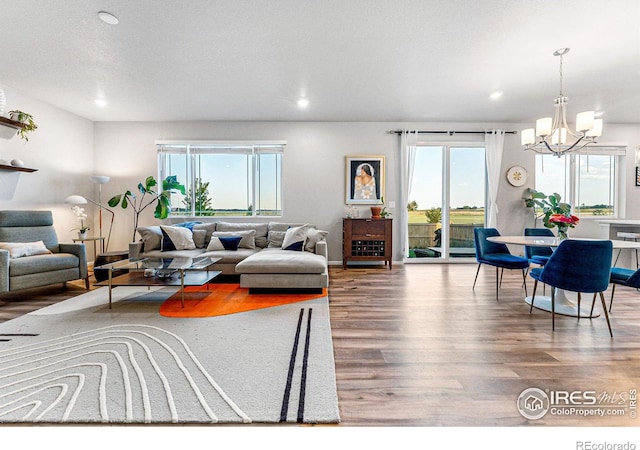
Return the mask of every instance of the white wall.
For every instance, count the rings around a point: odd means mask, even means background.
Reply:
[[[95,186],[88,177],[93,173],[94,161],[93,149],[94,143],[93,126],[92,122],[47,104],[25,96],[14,90],[3,86],[7,100],[7,111],[18,109],[32,114],[39,128],[30,134],[28,143],[17,136],[10,139],[0,139],[0,159],[8,160],[19,159],[24,162],[25,166],[38,169],[34,173],[0,171],[0,209],[44,209],[53,211],[55,227],[60,241],[69,242],[77,233],[70,230],[78,225],[69,205],[64,203],[65,198],[72,194],[79,194],[93,198]],[[92,208],[88,207],[87,212],[92,213]]]
[[[346,212],[345,197],[345,159],[346,155],[369,154],[386,155],[386,202],[398,200],[398,158],[399,138],[388,131],[394,129],[481,130],[495,128],[518,131],[531,124],[507,124],[328,122],[169,122],[165,123],[105,122],[95,123],[26,96],[3,86],[7,97],[7,110],[20,109],[33,114],[39,127],[26,142],[16,137],[9,140],[0,139],[0,159],[19,159],[39,171],[30,173],[0,171],[0,209],[49,209],[53,211],[55,224],[60,240],[68,242],[75,236],[76,221],[64,199],[71,194],[79,194],[97,201],[99,188],[88,177],[95,174],[112,176],[112,180],[103,187],[103,204],[112,196],[134,188],[149,175],[157,176],[155,139],[261,140],[286,140],[283,174],[284,198],[284,217],[278,220],[296,222],[310,222],[330,231],[329,243],[330,261],[341,261],[341,221]],[[534,153],[522,151],[518,135],[506,135],[502,173],[515,164],[526,167],[530,174],[527,185],[517,188],[510,186],[504,176],[501,181],[498,200],[499,212],[498,226],[504,234],[520,233],[523,227],[531,225],[531,210],[524,208],[521,197],[526,187],[533,186]],[[605,134],[601,140],[602,144],[624,144],[628,146],[628,163],[621,183],[624,187],[626,218],[640,219],[639,187],[635,187],[634,154],[640,143],[640,125],[621,125],[605,124]],[[126,249],[132,234],[132,211],[117,209],[110,250]],[[599,236],[602,230],[592,221],[584,220],[571,234],[578,236]],[[463,136],[422,135],[421,141],[477,141],[483,138],[477,135]],[[93,232],[97,234],[97,209],[87,205],[86,209],[93,217]],[[146,224],[157,223],[150,208],[141,220]],[[394,259],[401,260],[399,241],[395,232]],[[361,207],[363,217],[368,214],[368,207]],[[105,214],[105,227],[111,215]],[[392,210],[397,225],[398,213]],[[238,220],[266,220],[243,218]]]
[[[329,230],[329,260],[341,261],[342,219],[346,213],[345,198],[345,156],[361,154],[386,155],[386,202],[398,200],[398,158],[399,138],[387,131],[400,128],[437,130],[480,130],[494,128],[519,131],[529,124],[469,124],[326,122],[207,122],[125,123],[101,122],[95,124],[95,157],[96,171],[112,176],[112,181],[103,188],[103,199],[136,187],[148,175],[157,176],[155,139],[266,140],[286,140],[283,174],[284,197],[283,201],[284,215],[282,221],[315,223],[319,228]],[[518,135],[506,135],[502,172],[514,165],[524,166],[530,173],[528,184],[517,188],[510,185],[504,176],[501,180],[498,199],[499,213],[498,228],[505,234],[521,234],[523,226],[532,226],[531,211],[523,206],[522,196],[526,187],[533,187],[534,153],[522,151]],[[634,150],[640,143],[640,127],[636,125],[617,125],[607,124],[602,144],[621,143],[628,145],[631,162],[633,163]],[[131,211],[116,210],[115,230],[112,239],[112,249],[125,248],[131,237],[133,224]],[[634,186],[632,164],[628,164],[626,170],[627,205],[627,218],[640,218],[640,203],[634,200],[640,189]],[[450,137],[439,135],[422,135],[420,141],[482,141],[482,135],[456,135]],[[584,220],[571,234],[578,236],[597,236],[600,228],[592,221]],[[395,231],[394,260],[401,260],[400,245]],[[146,224],[157,223],[150,209],[141,222]],[[266,220],[262,218],[250,219],[242,218],[237,221]],[[366,207],[361,207],[363,218],[368,212]]]

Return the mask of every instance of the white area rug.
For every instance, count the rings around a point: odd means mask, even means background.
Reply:
[[[158,316],[159,306],[176,291],[168,288],[155,289],[120,287],[113,290],[115,303],[110,311],[107,306],[107,288],[102,288],[7,322],[0,324],[0,423],[268,423],[289,422],[308,423],[338,423],[339,417],[329,316],[328,299],[324,298],[221,317],[180,319]]]

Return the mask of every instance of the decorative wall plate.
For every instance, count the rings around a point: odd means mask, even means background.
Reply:
[[[517,187],[521,186],[525,184],[527,180],[527,170],[520,166],[514,166],[509,168],[507,172],[507,179],[510,184]]]

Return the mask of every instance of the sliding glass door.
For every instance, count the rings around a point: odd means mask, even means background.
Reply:
[[[474,247],[473,228],[485,226],[486,179],[485,158],[485,150],[483,146],[457,145],[417,145],[408,206],[409,211],[408,232],[410,258],[444,259],[474,257],[475,253]]]

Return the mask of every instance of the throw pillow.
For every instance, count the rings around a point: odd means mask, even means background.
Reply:
[[[160,226],[163,236],[162,246],[161,251],[180,250],[190,250],[196,248],[193,238],[193,234],[189,229],[184,227],[164,226]]]
[[[196,248],[205,248],[206,238],[207,233],[206,230],[200,229],[194,229],[193,232],[193,239],[194,243],[196,246]]]
[[[268,233],[268,247],[273,248],[282,248],[282,245],[286,231],[276,231],[270,230]]]
[[[220,236],[222,237],[218,237],[218,238],[222,244],[225,250],[235,251],[239,248],[239,244],[243,238],[240,236]]]
[[[212,236],[206,249],[208,251],[220,251],[225,249],[222,243],[218,237]]]
[[[234,237],[238,236],[242,238],[240,242],[238,248],[256,249],[255,238],[256,230],[245,230],[243,231],[217,231],[212,233],[212,237]]]
[[[328,231],[318,230],[314,228],[309,228],[307,232],[307,239],[305,245],[305,250],[314,253],[316,245],[318,241],[324,240],[329,233]]]
[[[192,221],[190,222],[185,222],[173,224],[172,226],[188,228],[189,230],[193,231],[195,225],[201,224],[203,222],[196,221]]]
[[[309,227],[309,225],[308,224],[298,227],[293,227],[288,229],[285,234],[281,248],[285,250],[301,251],[304,249],[304,245]]]
[[[0,248],[8,251],[11,258],[18,258],[28,256],[38,255],[45,254],[51,254],[52,252],[46,248],[45,244],[41,241],[35,241],[37,242],[17,243],[0,243]]]
[[[148,252],[153,250],[157,250],[161,248],[162,244],[163,235],[160,226],[150,226],[146,227],[138,227],[136,230],[140,236],[140,237],[143,242],[144,252]]]

